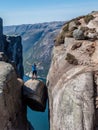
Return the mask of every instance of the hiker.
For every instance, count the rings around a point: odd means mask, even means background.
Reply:
[[[37,78],[37,71],[35,62],[32,66],[32,79]]]

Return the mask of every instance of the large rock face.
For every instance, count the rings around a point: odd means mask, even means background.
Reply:
[[[23,68],[23,61],[22,50],[21,37],[19,36],[5,36],[4,34],[3,38],[4,42],[4,53],[8,56],[9,62],[15,65],[17,67],[15,67],[17,75],[19,76],[17,77],[23,78],[23,73],[24,75]]]
[[[0,20],[0,52],[4,52],[6,55],[8,59],[8,63],[9,61],[14,66],[18,77],[23,78],[24,73],[23,68],[23,63],[22,48],[22,44],[21,37],[19,36],[9,36],[3,35],[3,23],[1,17]]]
[[[21,37],[19,36],[7,36],[3,35],[3,31],[2,20],[0,17],[0,130],[28,130],[29,125],[27,120],[26,113],[26,105],[23,100],[22,94],[22,90],[23,82],[21,79],[17,78],[18,77],[22,78],[23,77],[23,73],[22,56],[22,50]],[[11,63],[10,64],[6,63],[7,62]],[[6,61],[5,62],[1,62],[4,61]],[[13,64],[13,68],[12,66]]]
[[[21,92],[22,86],[20,85],[22,85],[17,79],[15,72],[13,68],[10,64],[4,62],[0,62],[0,130],[27,130],[28,126],[27,126],[26,109],[26,107],[24,103],[23,105]]]
[[[94,12],[94,13],[87,16],[80,17],[76,19],[72,20],[77,23],[77,27],[70,31],[69,29],[70,21],[64,26],[56,40],[57,44],[56,42],[53,52],[53,56],[51,66],[47,77],[47,81],[49,98],[50,121],[50,130],[93,130],[98,129],[97,127],[98,113],[98,107],[97,105],[95,110],[95,99],[98,94],[98,41],[98,30],[96,25],[95,27],[95,22],[98,23],[98,13]],[[84,35],[83,39],[79,40],[75,39],[73,33],[75,29],[82,29],[84,33]],[[91,37],[87,34],[93,34],[97,36],[95,37]],[[64,40],[64,43],[60,42]],[[92,26],[89,25],[91,24]]]

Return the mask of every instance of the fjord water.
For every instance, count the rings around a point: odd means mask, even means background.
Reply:
[[[34,128],[34,130],[49,130],[49,126],[48,115],[48,102],[47,105],[45,112],[39,112],[31,110],[28,106],[27,109],[27,117],[30,122]],[[28,81],[26,80],[31,79],[29,77],[25,76],[24,77],[24,81]],[[42,80],[45,82],[45,80],[41,79]]]

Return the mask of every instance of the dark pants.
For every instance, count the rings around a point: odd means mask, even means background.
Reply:
[[[37,78],[37,71],[35,69],[32,73],[32,79],[35,78]]]
[[[37,75],[37,71],[35,69],[33,72],[33,75]]]

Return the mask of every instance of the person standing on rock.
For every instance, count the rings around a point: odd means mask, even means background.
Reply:
[[[32,79],[38,78],[37,77],[37,70],[35,62],[32,66]]]

